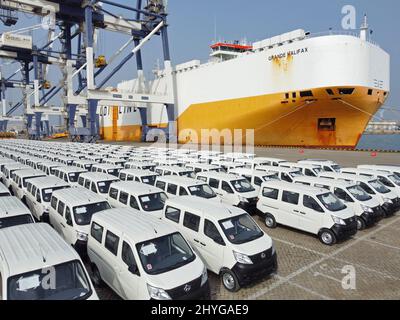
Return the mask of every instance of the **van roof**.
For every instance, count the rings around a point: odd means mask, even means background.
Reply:
[[[312,169],[319,168],[322,166],[320,165],[308,163],[289,162],[286,162],[281,164],[282,167],[287,166],[293,167],[296,168],[305,168]]]
[[[2,218],[27,214],[31,214],[29,210],[17,197],[12,196],[8,196],[6,197],[0,197],[0,218]]]
[[[68,205],[83,205],[92,203],[105,202],[104,197],[85,188],[80,186],[75,188],[62,189],[54,191],[52,195],[58,199],[63,201]]]
[[[202,185],[205,183],[202,181],[186,177],[178,176],[166,175],[168,176],[161,176],[157,177],[157,181],[160,181],[168,183],[172,183],[184,186],[189,186]]]
[[[264,171],[264,170],[272,172],[281,172],[286,173],[297,172],[301,170],[297,168],[295,168],[280,167],[272,166],[259,166],[255,169],[257,170]]]
[[[119,181],[121,182],[116,182],[111,184],[111,188],[115,188],[119,190],[123,191],[129,194],[140,195],[156,193],[163,192],[163,190],[153,186],[133,181]]]
[[[200,176],[222,180],[229,180],[229,181],[233,180],[237,180],[238,178],[242,179],[243,178],[238,176],[238,175],[226,173],[220,172],[202,172],[197,174],[199,176]]]
[[[191,164],[187,164],[187,166],[191,166],[195,168],[204,169],[218,169],[222,166],[220,166],[216,164],[197,163],[189,163]]]
[[[168,170],[176,173],[185,172],[191,171],[191,169],[189,168],[177,166],[167,166],[163,165],[161,166],[157,166],[156,169]]]
[[[123,236],[135,244],[145,241],[164,236],[176,232],[176,229],[172,227],[163,221],[155,217],[141,214],[139,211],[132,208],[116,208],[114,209],[105,210],[97,213],[93,216],[92,221],[101,225],[107,228],[114,229],[112,232],[118,231],[120,237],[123,233]]]
[[[98,164],[94,164],[93,167],[96,168],[108,170],[106,169],[124,168],[122,166],[114,164],[104,163],[96,163]]]
[[[41,223],[35,224],[28,224],[11,227],[0,230],[0,258],[6,263],[11,276],[52,266],[68,261],[75,260],[79,260],[79,257],[72,247],[65,242],[48,224]]]
[[[192,196],[181,196],[167,199],[165,205],[180,208],[195,214],[217,220],[217,221],[244,214],[247,212],[237,207],[228,205],[216,201],[212,201],[200,197]]]
[[[53,176],[46,176],[44,177],[40,177],[29,179],[29,183],[30,183],[38,188],[44,188],[60,186],[69,186],[69,184],[62,180],[57,177]]]
[[[64,173],[69,173],[82,172],[87,172],[87,170],[76,166],[65,166],[57,168],[57,170]]]
[[[26,169],[31,169],[31,167],[27,165],[22,164],[18,162],[14,163],[6,164],[5,165],[4,167],[10,170],[21,169],[19,170]]]
[[[361,176],[353,174],[336,173],[332,172],[324,172],[319,174],[320,177],[330,177],[336,179],[342,179],[354,181],[366,182],[367,183],[376,179],[372,177]]]
[[[44,172],[40,170],[34,169],[30,168],[32,169],[27,169],[17,170],[14,174],[22,178],[32,176],[45,176],[45,174]]]
[[[149,170],[135,169],[123,169],[119,172],[121,173],[130,174],[136,176],[142,176],[157,175],[157,174]]]
[[[259,171],[254,169],[242,168],[235,168],[228,171],[231,173],[241,175],[247,175],[259,177],[264,177],[269,175],[273,175],[276,174],[271,172]]]
[[[85,178],[83,179],[88,179],[92,181],[111,181],[119,180],[118,178],[112,175],[101,172],[85,172],[83,173],[79,176]]]
[[[335,186],[347,188],[348,187],[353,186],[356,184],[351,182],[339,180],[334,180],[326,178],[318,177],[304,176],[300,176],[302,177],[297,177],[293,179],[295,183],[296,181],[302,182],[315,183],[317,184],[331,186]]]
[[[330,192],[326,190],[326,189],[313,187],[311,186],[307,186],[300,184],[288,183],[290,182],[275,180],[270,180],[272,181],[263,182],[262,187],[269,187],[287,190],[290,191],[306,193],[313,193],[314,195],[318,195],[320,194]]]

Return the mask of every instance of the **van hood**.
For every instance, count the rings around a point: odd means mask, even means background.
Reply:
[[[146,275],[149,282],[148,284],[152,285],[152,286],[166,290],[170,290],[190,282],[201,277],[204,269],[204,265],[200,258],[196,254],[196,259],[190,263],[184,266],[177,269],[172,270],[168,272],[157,275]]]
[[[243,197],[248,199],[253,198],[255,198],[259,196],[259,192],[257,190],[253,191],[244,193],[239,193],[237,194]]]
[[[347,208],[343,210],[337,212],[327,211],[327,213],[331,215],[345,220],[355,216],[353,215],[355,215],[353,210],[348,206],[347,207]]]
[[[381,204],[376,198],[372,197],[373,198],[367,201],[361,202],[359,203],[366,206],[367,206],[371,208],[374,208],[380,205]]]
[[[272,240],[269,236],[264,233],[264,236],[253,241],[237,245],[233,244],[231,245],[233,249],[234,250],[240,253],[250,256],[260,253],[267,250],[271,248],[272,244]]]

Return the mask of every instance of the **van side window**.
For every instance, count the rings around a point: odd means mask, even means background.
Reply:
[[[282,173],[281,176],[281,178],[283,181],[292,182],[292,180],[288,174],[286,173]]]
[[[314,177],[316,175],[309,169],[305,169],[305,175],[308,176]]]
[[[130,207],[134,208],[135,209],[140,210],[138,203],[135,197],[131,195],[130,200]]]
[[[59,201],[58,206],[57,212],[62,216],[63,216],[65,207],[65,204],[63,202]]]
[[[120,180],[124,181],[128,180],[126,179],[127,177],[128,176],[124,173],[120,173],[120,177],[119,175]]]
[[[57,198],[56,198],[53,196],[52,195],[51,202],[51,206],[55,211],[57,207],[57,200],[58,202]]]
[[[119,237],[109,231],[107,231],[106,236],[105,245],[106,249],[107,249],[116,256],[117,256],[119,241]]]
[[[79,185],[84,186],[84,178],[83,177],[79,177],[78,182]]]
[[[168,185],[167,192],[168,193],[175,195],[176,195],[177,191],[177,185],[169,183]]]
[[[136,176],[135,181],[137,182],[141,182],[138,176],[137,178]]]
[[[174,222],[179,223],[180,217],[180,210],[172,207],[167,207],[165,213],[165,217],[170,220]]]
[[[198,232],[199,230],[200,221],[200,217],[190,213],[186,212],[185,211],[183,225],[188,228],[194,231]]]
[[[209,185],[213,188],[219,188],[219,180],[212,178],[210,178],[209,183]]]
[[[109,195],[111,198],[117,200],[118,194],[118,190],[114,188],[110,188]]]
[[[133,252],[130,246],[124,241],[122,246],[122,250],[121,257],[124,263],[129,267],[135,266],[137,265],[135,260]]]
[[[276,200],[278,199],[279,190],[278,189],[266,188],[268,187],[264,188],[263,189],[263,197],[264,197]]]
[[[180,187],[179,194],[180,196],[184,196],[189,194],[188,193],[184,187]]]
[[[119,202],[126,205],[128,202],[129,195],[125,192],[121,191],[120,194],[119,198]]]
[[[303,199],[303,203],[304,207],[309,208],[316,211],[323,213],[324,211],[314,198],[306,195],[304,195]]]
[[[258,186],[262,186],[260,185],[264,182],[263,181],[261,178],[257,177],[255,177],[254,180],[254,184]]]
[[[91,236],[95,239],[100,243],[102,243],[102,239],[103,233],[104,228],[96,223],[93,222],[92,224],[91,231]]]
[[[371,194],[375,194],[375,193],[366,183],[362,182],[358,184],[368,193]]]
[[[197,179],[198,180],[205,182],[207,182],[207,178],[205,177],[198,176]]]
[[[91,190],[92,192],[97,193],[97,191],[96,184],[93,182],[92,181]]]
[[[90,180],[87,179],[85,182],[85,187],[86,189],[90,189],[90,182],[91,184]]]
[[[324,171],[330,172],[334,172],[333,171],[330,167],[326,166],[323,167]]]
[[[234,193],[231,187],[227,182],[223,181],[222,182],[222,190],[228,193],[232,194]]]
[[[283,192],[282,197],[282,201],[288,203],[297,205],[299,201],[299,194],[294,192],[284,191]]]
[[[221,243],[221,239],[223,243],[223,240],[216,226],[210,221],[206,219],[204,222],[204,234],[208,237],[215,241],[218,241],[218,243]]]
[[[27,190],[30,194],[31,192],[32,186],[29,182],[27,186]]]
[[[163,190],[164,191],[165,191],[166,183],[162,181],[157,181],[156,183],[156,187],[157,187]]]

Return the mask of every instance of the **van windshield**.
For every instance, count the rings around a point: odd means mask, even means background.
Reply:
[[[109,169],[108,168],[107,173],[112,175],[118,177],[119,173],[121,169],[117,169],[117,168],[115,169]]]
[[[176,233],[143,242],[136,245],[136,248],[138,253],[144,270],[147,274],[154,275],[161,274],[181,267],[190,263],[195,260],[195,255],[180,233]]]
[[[397,177],[399,176],[392,174],[394,175],[390,175],[389,178],[392,181],[398,186],[400,186],[400,177]]]
[[[69,173],[68,175],[70,183],[71,182],[77,182],[80,174],[80,172],[72,172],[74,173]]]
[[[142,183],[154,186],[155,184],[155,182],[157,177],[156,175],[152,175],[150,176],[145,176],[141,178]]]
[[[107,181],[102,181],[97,183],[99,192],[100,193],[104,194],[109,192],[110,186],[113,183],[119,181],[117,180],[109,180]]]
[[[380,182],[377,180],[372,180],[374,181],[369,181],[369,184],[378,192],[382,194],[386,194],[390,192],[390,189],[389,189]]]
[[[334,194],[329,192],[325,194],[319,195],[317,197],[325,207],[326,208],[330,211],[335,212],[343,210],[347,208],[340,200],[340,199],[335,196]]]
[[[291,172],[289,173],[292,178],[300,177],[303,176],[301,172],[302,171],[293,171],[295,172]]]
[[[338,165],[332,165],[331,167],[335,172],[340,173],[341,167]]]
[[[239,216],[219,221],[219,223],[227,238],[231,243],[236,244],[241,244],[249,242],[257,239],[263,236],[263,233],[256,223],[252,220],[248,214],[244,214]]]
[[[111,209],[111,207],[108,202],[104,202],[94,203],[86,205],[75,207],[73,209],[74,216],[76,224],[79,225],[89,225],[91,221],[91,219],[94,213],[105,210],[110,209]]]
[[[38,175],[36,176],[26,177],[22,179],[23,183],[23,187],[26,188],[27,186],[27,180],[29,179],[41,177],[46,177],[46,175]]]
[[[144,166],[140,169],[145,170],[155,171],[154,170],[155,166]]]
[[[191,195],[203,198],[209,199],[214,198],[217,196],[215,192],[213,191],[209,185],[205,184],[201,185],[191,186],[187,189],[189,189]]]
[[[192,171],[187,171],[183,172],[180,172],[179,175],[183,177],[194,178],[196,177],[195,173]]]
[[[48,273],[41,269],[14,276],[8,279],[8,300],[83,300],[90,296],[92,292],[88,279],[80,261],[71,261],[66,263],[60,264],[53,267],[52,271],[55,275],[53,283],[49,284]]]
[[[263,180],[266,181],[275,180],[279,180],[279,177],[278,173],[274,173],[276,174],[272,174],[265,176],[263,176]]]
[[[166,199],[167,201],[167,195],[163,192],[159,192],[161,193],[157,193],[145,195],[139,197],[140,203],[143,210],[149,212],[163,209]]]
[[[32,223],[34,222],[31,216],[32,215],[26,214],[25,215],[21,215],[9,217],[1,218],[0,221],[0,229],[19,225]]]
[[[71,186],[65,185],[67,186],[63,186],[51,188],[47,188],[42,190],[42,200],[45,202],[50,202],[51,197],[53,192],[57,190],[66,189],[70,187]]]
[[[347,190],[358,200],[364,202],[362,201],[367,201],[372,199],[372,197],[363,189],[359,186],[357,184],[356,186],[348,187]]]
[[[242,193],[250,192],[255,191],[254,187],[251,184],[247,179],[242,179],[238,180],[235,180],[231,181],[232,186],[234,187],[237,192]]]

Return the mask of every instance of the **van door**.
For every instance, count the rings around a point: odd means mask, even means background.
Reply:
[[[290,226],[295,228],[299,228],[299,217],[300,213],[298,204],[299,204],[300,195],[299,193],[283,190],[282,194],[281,211],[280,209],[281,215],[281,223],[285,225]]]
[[[233,189],[229,183],[225,181],[222,181],[221,186],[220,192],[222,196],[222,202],[223,202],[230,205],[237,205],[239,201],[237,194],[236,195]]]
[[[134,256],[131,246],[127,242],[123,241],[121,255],[121,263],[122,263],[118,277],[119,277],[121,285],[121,290],[123,294],[123,299],[130,300],[137,299],[141,278],[137,263]],[[136,269],[136,273],[131,272],[129,269],[133,270]]]
[[[75,223],[72,217],[72,213],[69,207],[67,206],[66,205],[65,214],[65,218],[63,222],[64,227],[63,228],[63,236],[66,241],[72,245],[75,245],[77,241],[77,236],[76,232],[74,228],[74,223]]]
[[[200,247],[204,243],[200,237],[199,231],[200,227],[200,217],[194,214],[187,212],[184,213],[183,224],[183,230],[182,230],[185,236],[190,242],[193,246],[195,250],[199,253]]]
[[[120,239],[117,235],[108,230],[106,233],[105,243],[105,247],[103,259],[104,264],[103,266],[102,275],[101,273],[103,279],[118,295],[123,296],[123,292],[120,281],[119,281],[118,277],[121,271],[121,264],[120,266],[118,255]]]
[[[303,195],[303,200],[302,205],[298,206],[300,210],[299,219],[300,224],[299,225],[302,230],[315,234],[317,234],[323,225],[324,213],[323,209],[313,197],[307,195]]]

